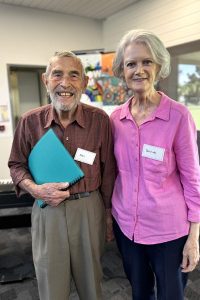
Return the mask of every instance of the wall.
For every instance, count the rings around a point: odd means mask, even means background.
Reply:
[[[90,19],[55,13],[41,11],[34,9],[18,8],[18,7],[0,4],[0,34],[1,38],[0,49],[0,105],[9,105],[10,111],[10,104],[9,87],[7,69],[7,64],[22,65],[32,65],[45,66],[49,58],[55,51],[62,50],[78,50],[102,48],[102,22]],[[6,128],[6,132],[0,132],[0,180],[9,178],[9,171],[7,167],[7,162],[9,155],[12,138],[12,125],[10,116],[10,121],[5,123]]]
[[[115,50],[116,46],[123,34],[129,30],[136,28],[142,28],[151,30],[161,38],[167,47],[173,46],[193,41],[200,39],[200,4],[199,0],[144,0],[138,2],[131,6],[112,16],[105,21],[103,25],[103,35],[104,47],[107,51],[111,51]]]

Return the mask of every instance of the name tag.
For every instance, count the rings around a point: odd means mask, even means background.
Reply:
[[[160,147],[153,146],[151,145],[145,144],[143,145],[142,156],[145,157],[150,158],[155,160],[162,161],[163,161],[164,157],[165,149]]]
[[[91,165],[93,165],[94,160],[96,156],[96,153],[92,152],[79,148],[78,147],[74,158],[74,159],[81,162]]]

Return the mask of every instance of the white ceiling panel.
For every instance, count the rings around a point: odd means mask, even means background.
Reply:
[[[68,14],[85,17],[102,20],[107,18],[112,15],[129,6],[137,2],[143,0],[0,0],[0,3],[31,8],[56,12]]]

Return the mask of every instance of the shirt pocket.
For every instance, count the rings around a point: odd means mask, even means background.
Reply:
[[[168,174],[167,157],[167,153],[165,153],[165,156],[163,161],[161,161],[149,158],[143,157],[142,158],[143,173],[144,179],[155,183],[162,184],[165,180],[166,179]]]

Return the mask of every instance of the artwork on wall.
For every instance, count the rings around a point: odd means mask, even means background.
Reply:
[[[79,56],[83,62],[87,76],[89,77],[88,85],[84,97],[83,95],[84,102],[89,102],[95,104],[99,104],[99,106],[114,106],[119,105],[125,102],[131,95],[130,90],[128,90],[124,82],[113,76],[112,68],[112,64],[114,56],[114,52],[109,53],[85,54]]]

